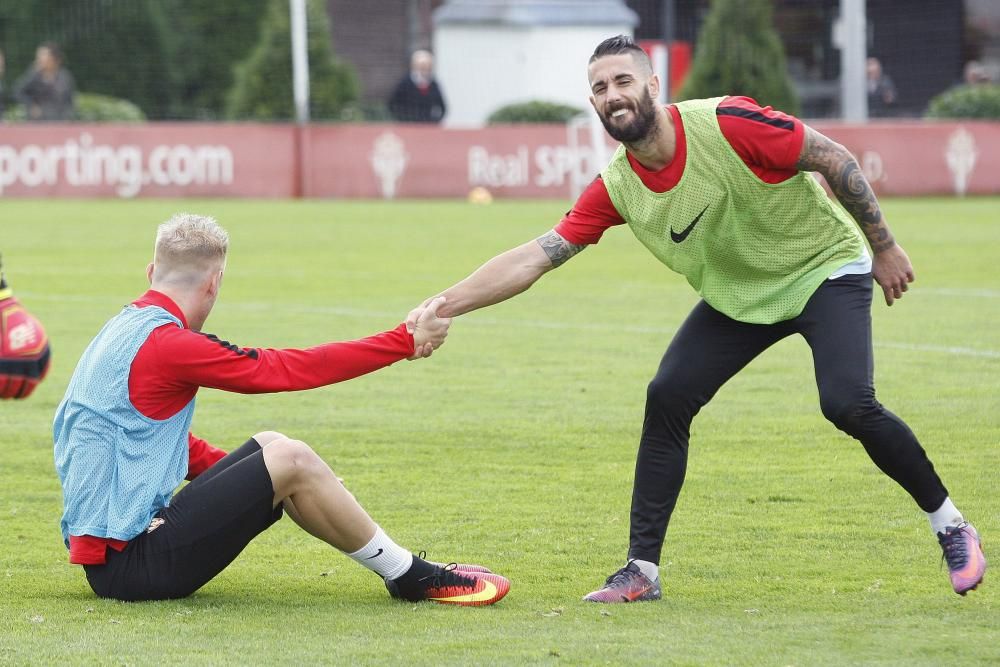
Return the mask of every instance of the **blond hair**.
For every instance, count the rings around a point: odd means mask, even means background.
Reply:
[[[214,271],[224,266],[229,242],[228,233],[211,217],[187,213],[177,213],[158,227],[154,251],[155,276],[160,279],[167,279],[172,276],[176,279],[185,280],[210,270]]]

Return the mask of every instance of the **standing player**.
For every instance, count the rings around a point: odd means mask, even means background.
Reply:
[[[910,428],[875,399],[870,311],[873,277],[883,290],[887,305],[902,297],[914,277],[909,259],[890,233],[871,188],[849,151],[794,118],[740,96],[688,101],[666,107],[654,104],[660,86],[645,53],[624,35],[603,41],[592,55],[588,70],[593,106],[609,134],[623,145],[558,226],[539,238],[501,254],[446,291],[439,314],[455,316],[511,298],[600,238],[609,227],[627,223],[640,241],[664,264],[683,275],[703,298],[678,331],[649,386],[634,483],[627,564],[583,599],[602,603],[660,599],[658,564],[667,526],[685,476],[690,422],[725,382],[769,346],[790,335],[801,334],[811,346],[823,414],[840,429],[859,440],[877,466],[901,485],[926,513],[943,550],[955,592],[964,595],[981,581],[986,565],[976,530],[963,519]],[[808,171],[821,172],[844,209],[834,206]],[[855,221],[868,239],[875,259],[868,255]]]
[[[159,226],[153,262],[146,269],[152,288],[109,321],[84,352],[54,419],[55,463],[63,489],[64,507],[61,529],[72,563],[83,565],[90,585],[99,596],[129,601],[180,598],[191,594],[225,568],[251,540],[287,513],[300,527],[382,576],[392,597],[474,606],[497,603],[509,590],[509,581],[483,567],[429,563],[397,545],[376,525],[321,458],[306,444],[272,431],[259,432],[229,455],[190,434],[196,392],[203,386],[244,393],[304,390],[354,378],[407,358],[427,357],[444,341],[450,321],[436,316],[441,300],[434,301],[407,325],[360,340],[285,350],[242,348],[200,331],[219,294],[228,247],[228,234],[210,218],[181,214]],[[192,481],[174,496],[174,491],[185,477]]]

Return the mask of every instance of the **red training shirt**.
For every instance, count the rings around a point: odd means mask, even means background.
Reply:
[[[723,100],[717,108],[716,112],[721,131],[736,153],[761,180],[767,183],[780,183],[798,174],[796,166],[803,142],[804,128],[801,120],[768,107],[761,107],[752,98],[732,96]],[[573,207],[554,229],[569,243],[580,245],[597,243],[607,228],[625,223],[612,203],[602,179],[599,175],[582,193]],[[649,171],[628,154],[630,165],[646,187],[655,192],[666,192],[679,183],[686,160],[686,141],[681,117],[674,104],[666,106],[674,122],[676,141],[675,153],[670,163],[658,171]]]
[[[128,382],[130,402],[140,413],[151,419],[165,420],[183,409],[203,386],[241,393],[267,393],[310,389],[354,378],[384,367],[412,355],[414,351],[413,337],[402,324],[392,330],[354,341],[328,343],[305,349],[275,349],[241,348],[216,336],[188,330],[185,315],[173,300],[158,291],[149,290],[132,304],[138,307],[160,306],[180,320],[183,328],[171,323],[156,328],[139,349],[131,365]],[[70,535],[70,562],[76,564],[104,564],[107,547],[122,551],[128,542],[109,538]],[[186,480],[192,480],[225,456],[226,452],[188,433],[189,465]]]

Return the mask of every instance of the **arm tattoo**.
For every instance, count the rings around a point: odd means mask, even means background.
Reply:
[[[553,268],[559,266],[584,249],[586,245],[571,244],[555,231],[552,230],[547,233],[537,238],[536,241],[541,247],[551,261]]]
[[[896,243],[886,224],[874,193],[855,158],[844,147],[806,126],[803,147],[796,166],[801,171],[817,171],[823,175],[837,199],[858,223],[875,253],[891,248]]]

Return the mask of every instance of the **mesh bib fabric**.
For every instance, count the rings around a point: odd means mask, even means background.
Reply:
[[[778,184],[764,183],[749,169],[722,134],[715,112],[721,98],[681,102],[676,105],[682,118],[687,145],[687,158],[681,179],[675,187],[661,194],[648,190],[630,166],[623,145],[601,173],[611,201],[636,236],[663,264],[683,275],[708,304],[739,322],[769,324],[797,317],[816,288],[839,267],[862,256],[863,240],[851,217],[829,199],[820,185],[806,172]]]
[[[121,313],[109,321],[86,349],[74,372],[54,420],[55,464],[63,489],[64,511],[60,527],[67,546],[69,534],[129,540],[145,530],[154,514],[167,505],[174,491],[188,473],[188,436],[195,403],[194,398],[179,412],[166,420],[153,420],[141,414],[130,402],[128,384],[130,366],[139,349],[154,329],[169,322],[181,326],[180,321],[162,308],[126,306]]]

